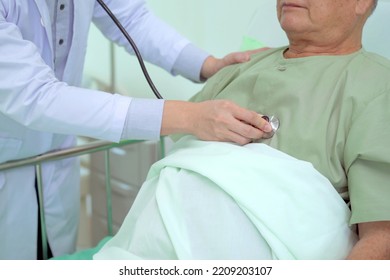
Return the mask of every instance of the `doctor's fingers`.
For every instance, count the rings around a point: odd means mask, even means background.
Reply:
[[[243,123],[237,127],[241,129],[241,130],[236,129],[232,131],[234,131],[241,134],[245,137],[252,137],[252,139],[259,139],[263,137],[264,133],[268,133],[272,131],[272,127],[266,118],[263,118],[263,115],[259,114],[256,112],[239,107],[238,106],[234,113],[234,117]]]
[[[255,112],[243,108],[228,100],[211,100],[198,103],[202,109],[201,113],[197,115],[199,125],[202,129],[197,131],[196,135],[203,140],[212,140],[234,142],[243,145],[249,143],[254,139],[258,139],[262,137],[264,133],[272,130],[268,122]]]
[[[210,130],[212,133],[206,135],[206,129],[201,133],[203,134],[200,138],[204,140],[213,140],[227,142],[232,142],[236,143],[240,145],[244,145],[249,143],[261,138],[265,135],[265,132],[253,126],[238,119],[232,117],[226,122],[216,122]]]
[[[201,125],[202,129],[194,133],[199,139],[207,141],[231,142],[241,145],[244,145],[252,142],[252,138],[245,137],[240,134],[230,130],[228,125],[224,125],[219,122],[215,122],[213,123],[209,122],[207,126]],[[239,121],[237,122],[241,125]]]
[[[212,56],[210,56],[207,58],[202,66],[201,73],[201,77],[205,79],[208,79],[220,70],[225,67],[233,64],[237,64],[247,62],[250,60],[251,56],[252,55],[258,52],[266,50],[268,48],[261,48],[263,49],[251,50],[250,51],[234,52],[230,53],[221,58],[216,58]]]
[[[221,60],[221,68],[232,64],[243,63],[248,61],[252,58],[250,57],[255,54],[269,49],[270,48],[265,47],[264,48],[260,48],[252,50],[245,51],[239,52],[235,52],[228,54],[224,57]]]
[[[228,134],[231,139],[235,142],[242,145],[247,144],[251,142],[253,142],[253,140],[261,139],[266,133],[265,129],[266,130],[268,131],[269,123],[263,119],[262,120],[258,120],[259,126],[263,127],[265,127],[261,129],[239,119],[236,119],[235,122],[231,122],[231,126],[230,128],[231,134]],[[261,118],[258,114],[257,117]]]
[[[250,56],[251,56],[260,52],[261,52],[271,49],[268,47],[261,47],[263,48],[259,48],[251,50],[245,51],[246,54]]]

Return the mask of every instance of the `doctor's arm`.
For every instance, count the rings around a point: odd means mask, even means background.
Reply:
[[[359,233],[359,240],[354,247],[347,259],[354,260],[390,260],[390,221],[380,221],[376,222],[361,223],[358,225]]]
[[[258,139],[262,137],[264,133],[272,130],[269,124],[257,113],[240,107],[230,101],[224,100],[211,100],[197,103],[178,101],[165,101],[161,132],[162,135],[175,134],[181,133],[194,135],[203,140],[233,142],[243,145],[249,143],[254,139]]]
[[[9,120],[28,128],[45,132],[88,136],[93,138],[114,141],[120,141],[126,117],[131,104],[136,104],[135,100],[128,97],[70,86],[56,79],[52,70],[43,60],[35,45],[22,37],[17,25],[6,21],[0,13],[0,77],[0,90],[0,113]],[[256,127],[264,125],[264,121],[254,113],[238,107],[229,102],[217,101],[219,102],[208,101],[200,105],[187,102],[167,101],[164,105],[164,110],[159,111],[160,117],[157,127],[157,133],[191,133],[206,140],[223,140],[241,143],[248,142],[250,138],[257,138],[261,136],[261,131],[252,127],[248,123]],[[149,116],[142,106],[136,110],[136,118],[131,119],[130,124],[134,119],[149,120]],[[139,138],[146,134],[136,134]],[[130,138],[134,138],[135,134],[130,134]],[[161,124],[161,117],[164,112],[163,120]],[[162,100],[146,100],[148,102]],[[153,121],[152,128],[156,127]],[[160,123],[163,127],[160,132]],[[143,126],[147,126],[144,121]]]

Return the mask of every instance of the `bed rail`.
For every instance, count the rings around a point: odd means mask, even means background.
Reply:
[[[81,145],[71,148],[47,153],[33,157],[7,162],[0,165],[0,171],[2,171],[25,166],[35,166],[35,169],[37,181],[38,197],[40,207],[39,212],[41,220],[42,245],[43,251],[43,258],[48,259],[47,237],[44,210],[43,190],[42,169],[42,163],[74,157],[76,157],[102,151],[105,151],[105,167],[107,215],[107,220],[108,234],[113,235],[112,206],[111,187],[110,155],[110,149],[142,142],[142,140],[129,140],[118,143],[114,143],[106,141],[98,140],[90,143]],[[160,154],[162,158],[165,153],[164,139],[162,137],[160,143]]]

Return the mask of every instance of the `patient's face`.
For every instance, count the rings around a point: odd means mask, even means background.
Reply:
[[[282,27],[286,32],[290,39],[298,36],[298,40],[302,37],[307,38],[308,40],[324,38],[329,39],[346,34],[350,33],[356,24],[358,17],[356,10],[359,0],[277,0],[277,6],[278,18]]]

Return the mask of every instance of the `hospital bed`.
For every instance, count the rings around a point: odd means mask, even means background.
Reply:
[[[0,171],[27,165],[35,165],[38,183],[39,200],[41,204],[43,200],[42,193],[42,184],[41,167],[44,162],[85,155],[101,151],[105,151],[106,189],[107,219],[107,228],[108,236],[101,241],[96,247],[81,251],[69,256],[62,256],[55,259],[92,259],[93,254],[99,250],[110,237],[113,233],[112,218],[112,209],[110,176],[109,151],[114,148],[130,145],[141,141],[126,141],[119,143],[112,143],[104,141],[96,141],[91,143],[66,150],[54,152],[31,158],[6,163],[0,165]],[[256,47],[267,46],[274,47],[287,44],[287,40],[277,21],[274,1],[262,1],[257,11],[254,12],[250,21],[247,34],[243,38],[242,49],[247,49]],[[390,0],[379,0],[377,9],[367,22],[364,32],[363,43],[365,49],[382,55],[390,59],[390,38],[387,28],[390,24]],[[39,211],[42,220],[43,244],[43,248],[47,247],[47,241],[45,221],[43,211]],[[162,137],[161,145],[162,157],[164,154],[164,140]]]
[[[144,142],[139,140],[129,140],[118,143],[114,143],[106,141],[93,141],[89,143],[76,146],[77,147],[47,153],[37,156],[4,163],[0,165],[0,171],[23,167],[24,166],[35,166],[38,194],[39,205],[43,205],[43,194],[42,165],[47,162],[82,156],[100,152],[104,152],[105,183],[107,218],[107,229],[108,237],[103,239],[101,243],[96,247],[89,250],[81,251],[77,254],[70,257],[73,259],[77,258],[82,259],[90,259],[92,255],[108,238],[114,234],[113,223],[113,208],[112,197],[111,174],[110,158],[111,150],[122,147],[126,147]],[[42,244],[44,259],[47,259],[48,254],[46,228],[45,217],[42,206],[39,211],[41,222]],[[159,156],[163,157],[165,153],[165,142],[163,136],[159,142],[160,149]],[[68,258],[68,256],[60,257],[58,259]]]

